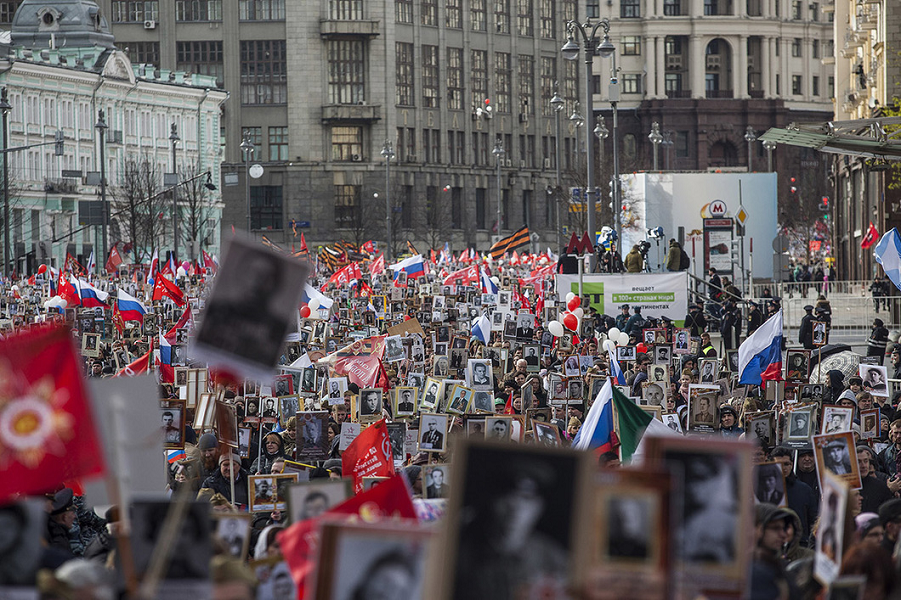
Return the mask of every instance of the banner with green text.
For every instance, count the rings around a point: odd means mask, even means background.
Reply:
[[[582,274],[582,296],[588,298],[591,305],[601,314],[606,314],[614,317],[620,313],[619,307],[624,304],[641,307],[642,316],[658,318],[665,316],[675,322],[678,327],[682,326],[687,313],[688,299],[688,272],[674,273],[608,274]],[[569,291],[580,295],[578,275],[556,275],[557,291],[561,301]]]

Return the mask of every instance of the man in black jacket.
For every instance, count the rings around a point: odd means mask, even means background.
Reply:
[[[803,307],[807,314],[801,319],[799,334],[799,343],[802,344],[805,349],[814,349],[813,340],[813,329],[812,322],[815,320],[813,314],[814,307],[811,305],[807,305]]]
[[[699,304],[689,304],[689,314],[685,317],[684,327],[691,329],[691,337],[699,337],[701,332],[705,330],[707,325],[706,319]]]
[[[751,336],[752,333],[762,325],[763,321],[762,313],[760,312],[758,303],[752,300],[748,302],[749,310],[747,321],[747,336]]]
[[[878,358],[878,364],[882,365],[884,361],[885,352],[888,340],[888,331],[884,326],[883,320],[875,318],[873,322],[873,328],[870,336],[867,340],[867,356],[873,356]]]
[[[785,481],[788,507],[799,516],[802,527],[800,545],[807,548],[810,531],[819,515],[819,497],[810,487],[796,476],[792,468],[792,450],[781,446],[774,449],[771,455],[774,461],[780,463]]]
[[[248,478],[247,473],[241,466],[241,458],[235,454],[222,454],[219,459],[219,469],[203,482],[201,489],[208,488],[222,495],[230,501],[232,500],[230,479],[234,476],[234,482],[235,496],[234,503],[238,505],[248,505]]]

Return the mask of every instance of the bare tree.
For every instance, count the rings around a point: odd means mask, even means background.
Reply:
[[[418,202],[412,208],[414,230],[420,239],[424,239],[428,245],[429,249],[440,249],[446,241],[451,240],[452,230],[452,208],[450,200],[445,197],[439,196],[437,187],[428,187],[425,202]]]
[[[136,256],[139,260],[145,255],[149,255],[160,247],[159,243],[163,235],[165,223],[161,216],[168,211],[167,200],[169,196],[162,193],[158,168],[156,164],[150,157],[144,155],[126,160],[124,171],[120,186],[114,190],[111,206],[111,221],[114,237],[117,230],[119,239],[127,239],[131,241]]]
[[[338,235],[346,235],[347,241],[352,242],[358,247],[373,238],[374,232],[378,231],[376,223],[379,219],[374,219],[374,203],[371,197],[367,198],[362,192],[362,186],[354,186],[354,197],[352,209],[343,212],[338,225]]]
[[[194,163],[183,168],[180,181],[185,182],[180,186],[178,207],[179,217],[180,246],[183,241],[189,250],[188,254],[192,259],[196,258],[194,251],[194,242],[198,242],[202,248],[207,231],[206,225],[208,221],[214,214],[214,203],[207,185],[208,181],[202,176],[203,172],[198,164]]]

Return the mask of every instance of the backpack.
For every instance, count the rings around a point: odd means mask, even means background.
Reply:
[[[684,249],[680,250],[680,255],[679,270],[687,270],[690,266],[690,260],[687,254]]]

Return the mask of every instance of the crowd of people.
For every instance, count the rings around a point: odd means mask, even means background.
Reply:
[[[821,550],[821,470],[811,436],[826,431],[824,406],[849,408],[850,419],[831,433],[853,434],[861,486],[848,492],[854,537],[844,540],[840,576],[866,575],[866,598],[888,598],[898,577],[890,559],[901,528],[901,412],[896,414],[900,393],[880,395],[858,375],[829,370],[828,383],[813,391],[810,365],[781,386],[739,384],[738,346],[781,309],[778,300],[745,301],[734,284],[711,268],[709,302],[692,302],[682,322],[644,314],[641,306],[621,304],[614,314],[601,314],[590,301],[555,287],[553,258],[542,254],[497,260],[447,258],[400,285],[390,271],[369,273],[351,282],[335,282],[331,272],[315,270],[308,284],[316,293],[288,337],[272,380],[209,377],[210,393],[232,409],[246,440],[231,446],[221,426],[198,416],[199,405],[162,413],[169,456],[167,493],[173,498],[186,494],[207,504],[215,515],[248,514],[246,544],[227,544],[220,531],[214,537],[211,577],[216,598],[251,598],[261,581],[247,563],[282,557],[277,534],[303,519],[319,516],[339,501],[322,494],[305,497],[303,511],[282,501],[294,482],[329,482],[349,478],[344,455],[356,435],[379,422],[388,425],[392,459],[415,501],[441,503],[454,491],[444,466],[454,467],[454,449],[462,438],[495,438],[541,448],[568,448],[581,437],[597,435],[602,387],[614,376],[612,387],[676,435],[700,439],[743,439],[754,445],[754,464],[777,463],[779,469],[760,476],[760,492],[740,501],[755,506],[750,598],[815,598],[823,586],[812,577],[815,553]],[[159,368],[161,399],[176,402],[187,397],[178,370],[207,368],[190,354],[190,341],[210,293],[213,271],[190,265],[170,274],[186,300],[183,308],[170,295],[154,299],[140,269],[93,279],[95,287],[112,293],[106,307],[46,307],[49,283],[23,279],[5,292],[5,329],[16,329],[49,314],[68,323],[83,352],[86,378],[130,376],[136,360],[153,354],[154,339],[171,338],[175,375],[169,380]],[[109,571],[120,567],[116,536],[121,507],[111,506],[100,516],[73,485],[48,490],[44,498],[46,515],[39,587],[43,598],[104,597],[98,590],[117,590]],[[385,339],[377,370],[369,381],[336,366],[343,348],[374,339]],[[114,297],[118,288],[148,301],[144,322],[117,321]],[[823,297],[808,309],[795,348],[813,349],[813,323],[832,320],[828,301]],[[612,444],[594,446],[598,469],[626,469],[614,434]],[[788,443],[798,406],[813,406],[804,444]],[[887,330],[879,320],[870,345],[880,365],[886,353]],[[578,326],[554,336],[548,324],[579,309]],[[901,379],[901,345],[890,351],[893,379]],[[485,314],[492,323],[487,339],[475,334],[473,323]],[[861,420],[878,408],[876,435],[866,435]],[[670,245],[673,271],[685,269],[681,247]],[[514,588],[491,581],[496,598],[514,598]],[[86,334],[100,334],[98,347],[87,348],[81,341]],[[561,556],[555,555],[555,569],[565,569]],[[626,258],[627,271],[634,272],[634,259]],[[458,276],[475,265],[477,275]],[[260,477],[292,475],[291,481]]]

